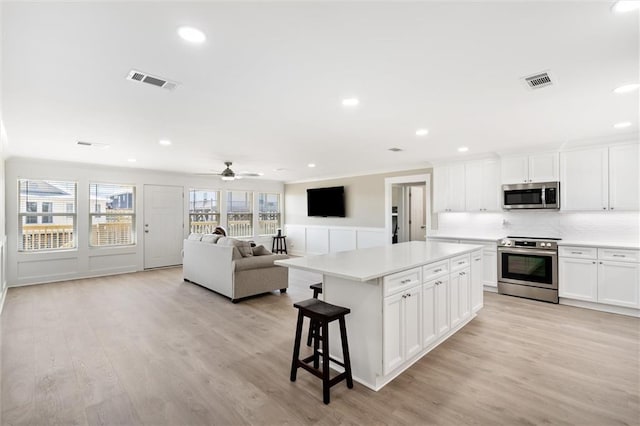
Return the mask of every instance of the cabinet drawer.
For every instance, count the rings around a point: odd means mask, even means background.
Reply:
[[[465,268],[469,266],[470,264],[470,257],[469,253],[464,255],[458,256],[451,259],[451,270],[452,272],[460,270]]]
[[[640,251],[636,250],[628,249],[620,249],[598,248],[598,258],[601,260],[609,260],[623,262],[640,262]]]
[[[564,246],[560,246],[558,252],[560,257],[580,258],[587,259],[596,259],[598,254],[597,248],[593,247],[580,247]]]
[[[447,275],[449,272],[449,260],[444,260],[446,261],[441,261],[423,266],[422,271],[422,276],[424,283],[442,275]]]
[[[383,288],[385,297],[393,294],[418,284],[422,284],[421,273],[421,268],[414,268],[409,270],[400,272],[383,277]]]

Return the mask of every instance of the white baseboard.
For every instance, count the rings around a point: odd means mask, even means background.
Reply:
[[[3,290],[1,294],[0,295],[0,316],[2,313],[5,301],[8,288],[7,289],[6,283],[1,283]]]
[[[640,317],[640,309],[629,308],[590,302],[570,299],[560,297],[559,300],[559,304],[595,310],[610,313],[625,315],[635,317]]]

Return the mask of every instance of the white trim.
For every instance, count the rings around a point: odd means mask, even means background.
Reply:
[[[332,253],[343,250],[356,249],[378,246],[386,244],[384,240],[384,228],[345,226],[331,226],[287,224],[283,226],[284,232],[287,237],[287,246],[289,254],[301,256]],[[316,238],[312,241],[309,241],[312,235]],[[332,239],[332,230],[334,234]],[[339,238],[337,234],[341,234]]]
[[[329,180],[350,178],[364,176],[400,172],[405,172],[414,170],[418,172],[434,167],[431,162],[425,162],[424,165],[416,165],[416,167],[409,167],[406,165],[403,167],[385,168],[358,172],[354,174],[340,175],[330,175],[319,177],[289,181],[284,181],[285,184],[294,184],[314,182]]]
[[[425,237],[431,229],[431,210],[430,206],[431,194],[431,174],[425,174],[391,177],[385,179],[385,234],[389,244],[392,244],[392,221],[391,217],[392,205],[392,184],[423,183],[425,184],[424,207],[426,215],[426,222]]]
[[[640,318],[640,309],[629,308],[610,305],[599,303],[570,299],[559,297],[559,304],[564,305],[595,310],[609,313],[625,315]]]

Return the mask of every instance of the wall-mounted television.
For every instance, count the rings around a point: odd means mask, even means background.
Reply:
[[[345,217],[345,197],[344,186],[340,186],[338,187],[332,187],[307,189],[307,200],[308,216],[327,217]]]

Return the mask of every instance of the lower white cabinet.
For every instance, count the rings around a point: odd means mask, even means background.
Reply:
[[[477,250],[471,254],[471,308],[472,312],[476,312],[483,307],[483,250]]]
[[[427,282],[423,285],[423,328],[423,346],[426,347],[435,341],[442,335],[446,333],[450,330],[450,313],[449,290],[449,275],[444,276]]]
[[[497,288],[497,278],[498,274],[497,267],[497,247],[495,244],[492,246],[487,246],[483,251],[483,262],[482,277],[483,285],[486,286]]]
[[[383,357],[384,361],[383,373],[387,374],[403,364],[407,360],[411,358],[422,350],[422,285],[418,285],[385,298],[383,308],[383,323],[385,340]]]
[[[468,267],[460,271],[454,272],[450,276],[450,308],[451,328],[455,327],[471,315],[470,290],[470,269]]]
[[[561,247],[559,251],[559,296],[564,298],[637,309],[640,308],[640,267],[638,250],[614,249],[606,249],[591,247]],[[621,261],[606,260],[611,258],[620,259]]]

